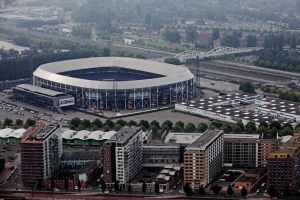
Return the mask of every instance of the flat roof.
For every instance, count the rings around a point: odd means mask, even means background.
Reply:
[[[43,123],[39,123],[37,124],[28,130],[24,133],[24,137],[21,140],[22,143],[40,143],[44,140],[58,128],[60,127],[57,125]]]
[[[224,134],[224,139],[260,139],[260,135],[258,134]]]
[[[21,84],[16,87],[16,88],[25,90],[36,93],[49,96],[54,97],[60,95],[64,95],[64,93],[55,91],[53,90],[48,89],[32,85],[28,84]]]
[[[77,78],[70,77],[59,74],[60,73],[77,70],[84,69],[107,67],[113,66],[141,71],[158,74],[164,76],[158,78],[130,81],[117,81],[117,89],[136,89],[141,88],[162,86],[184,82],[193,79],[194,75],[190,71],[189,69],[183,66],[174,65],[150,60],[138,59],[134,58],[116,57],[98,57],[96,58],[89,58],[70,60],[50,63],[42,65],[33,73],[34,76],[42,79],[66,85],[70,85],[75,87],[84,88],[97,89],[110,90],[115,89],[114,81],[105,81],[89,80]]]
[[[190,100],[183,102],[177,104],[189,107],[190,108],[198,109],[208,111],[216,114],[222,115],[229,116],[237,120],[235,121],[241,120],[245,120],[252,121],[258,123],[261,121],[265,121],[269,123],[273,121],[278,121],[282,123],[287,123],[288,121],[287,119],[279,118],[273,115],[261,113],[259,113],[253,110],[244,110],[239,107],[235,107],[234,105],[238,105],[239,103],[243,103],[250,102],[255,103],[261,97],[258,95],[254,95],[242,93],[235,93],[214,97],[204,99]],[[260,106],[256,104],[256,108]]]
[[[204,134],[186,148],[187,152],[197,150],[204,150],[217,138],[224,133],[222,132],[224,131],[216,130],[207,130]]]
[[[118,144],[119,145],[123,145],[127,143],[134,135],[142,131],[140,127],[132,126],[125,126],[121,128],[114,136],[110,138],[109,142],[113,142]]]
[[[260,99],[260,104],[256,104],[258,108],[267,109],[273,111],[283,112],[284,113],[296,115],[300,115],[300,103],[289,101],[284,100],[275,98],[268,97],[266,98]],[[261,105],[262,102],[263,105]]]
[[[185,133],[172,132],[168,133],[166,137],[164,142],[167,143],[184,144],[190,144],[194,142],[200,137],[204,134],[202,133]]]

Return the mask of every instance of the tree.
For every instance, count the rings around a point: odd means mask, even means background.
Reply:
[[[257,39],[255,35],[248,35],[246,38],[247,43],[247,47],[256,47],[257,45]]]
[[[242,131],[241,127],[238,125],[237,124],[233,125],[232,133],[233,132],[235,134],[240,134]]]
[[[184,123],[182,121],[178,121],[178,123],[177,121],[175,125],[177,125],[181,127],[183,130],[184,128]]]
[[[65,179],[64,182],[64,187],[67,192],[69,187],[69,183],[68,179]]]
[[[128,123],[128,126],[137,126],[137,122],[132,120],[131,119]]]
[[[146,128],[144,129],[149,129],[149,125],[150,126],[148,121],[146,120],[140,120],[139,125],[140,126]]]
[[[196,27],[192,26],[188,26],[186,30],[185,29],[186,37],[187,42],[195,42],[195,41],[197,38],[198,33],[197,32]]]
[[[24,122],[22,121],[24,120],[18,119],[15,121],[15,125],[18,127],[19,127],[23,126]]]
[[[240,41],[239,37],[235,34],[226,34],[222,37],[221,41],[221,45],[223,46],[232,47],[236,47],[234,48],[240,47]]]
[[[123,126],[122,125],[117,123],[116,125],[115,123],[115,131],[119,131]]]
[[[92,125],[97,127],[99,129],[103,128],[103,123],[100,119],[96,118],[92,123]]]
[[[281,128],[281,123],[278,121],[272,121],[269,126],[270,129],[276,128],[274,129],[280,130]]]
[[[255,86],[250,82],[244,82],[240,83],[239,91],[240,90],[244,92],[252,94],[256,94],[255,90]]]
[[[274,186],[272,184],[267,191],[268,193],[272,200],[276,195],[276,191]]]
[[[104,180],[101,180],[100,187],[103,193],[104,193],[106,188],[106,184]]]
[[[248,191],[246,187],[244,186],[241,191],[241,196],[246,197],[248,195]]]
[[[145,181],[143,181],[142,184],[142,191],[144,194],[145,195],[147,187]]]
[[[169,120],[167,120],[163,122],[162,125],[166,125],[170,128],[168,129],[172,129],[173,125],[173,123]]]
[[[297,42],[295,34],[294,34],[291,39],[290,44],[290,48],[292,49],[296,49],[297,47]]]
[[[81,119],[77,117],[72,119],[71,119],[69,123],[69,124],[72,130],[73,129],[78,129],[81,124]]]
[[[120,124],[121,126],[122,127],[127,125],[127,122],[125,120],[121,119],[119,119],[116,123],[116,124]]]
[[[114,186],[115,191],[117,194],[120,189],[119,185],[119,181],[117,181],[119,180],[115,181]]]
[[[154,126],[158,128],[159,130],[160,126],[160,123],[158,121],[154,120],[150,123],[150,126]]]
[[[185,132],[192,133],[196,131],[196,128],[194,124],[193,123],[189,123],[185,126],[185,130],[184,128]]]
[[[221,186],[215,185],[211,187],[213,188],[210,189],[212,189],[214,194],[217,195],[218,195],[222,188]]]
[[[186,196],[190,196],[192,192],[192,191],[191,187],[189,183],[185,183],[184,187],[183,188],[186,195]]]
[[[256,132],[256,126],[255,122],[251,121],[250,121],[246,124],[245,128],[246,132],[250,134],[252,134]]]
[[[155,186],[155,193],[158,194],[159,194],[159,184],[156,180],[155,184],[154,188]]]
[[[112,121],[113,120],[107,119],[105,123],[105,125],[109,126],[110,129],[113,129],[114,127],[114,122]]]
[[[294,131],[289,127],[285,127],[280,131],[281,135],[281,136],[292,135],[294,134]]]
[[[175,124],[174,129],[173,128],[174,132],[183,132],[184,130],[185,129],[180,126],[181,125]]]
[[[201,133],[205,132],[208,128],[208,125],[204,123],[199,123],[197,126],[197,131]]]
[[[174,58],[173,57],[169,58],[165,58],[164,62],[170,64],[177,65],[181,65],[182,64],[180,60],[178,58]]]
[[[232,196],[234,194],[234,190],[232,188],[230,184],[227,189],[227,194],[228,196]]]
[[[226,133],[231,133],[232,132],[232,128],[231,124],[227,123],[225,123],[222,128],[225,134]]]
[[[5,127],[9,127],[13,124],[13,120],[9,118],[5,118],[4,121],[4,125]]]
[[[107,125],[105,125],[103,129],[104,132],[107,132],[111,130],[109,126]]]
[[[130,183],[129,182],[128,188],[128,192],[131,193],[132,193],[132,188]]]
[[[181,37],[178,31],[174,30],[167,29],[163,35],[164,40],[175,43],[180,43],[181,41]]]
[[[205,195],[205,189],[202,183],[199,187],[199,190],[198,191],[200,195]]]
[[[86,129],[87,129],[91,128],[91,124],[90,120],[86,119],[84,119],[81,124],[82,124],[82,126]]]
[[[218,28],[214,28],[212,34],[212,39],[213,41],[220,38],[220,33]]]

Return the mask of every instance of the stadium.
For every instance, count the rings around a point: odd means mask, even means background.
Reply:
[[[63,61],[45,64],[40,66],[33,74],[33,85],[73,95],[75,97],[76,105],[82,108],[90,108],[98,110],[133,110],[145,108],[151,108],[162,107],[192,98],[194,95],[194,76],[187,67],[173,65],[159,62],[140,59],[117,57],[99,57],[95,58],[89,58]]]

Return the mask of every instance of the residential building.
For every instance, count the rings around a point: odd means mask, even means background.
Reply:
[[[144,132],[138,127],[131,127],[125,126],[116,133],[110,140],[106,141],[103,147],[102,153],[103,161],[103,178],[107,183],[111,183],[117,181],[121,184],[124,184],[128,182],[133,179],[136,174],[142,169],[143,163],[143,152]]]
[[[222,169],[223,165],[224,140],[223,131],[215,130],[208,130],[199,138],[194,142],[187,147],[184,154],[184,182],[190,184],[193,191],[197,190],[202,183],[205,186],[213,180],[219,173]]]
[[[155,145],[147,144],[143,146],[143,166],[146,167],[158,167],[162,168],[166,166],[171,164],[177,166],[179,166],[182,161],[180,154],[180,147],[179,145],[169,144],[164,145],[164,144],[159,145]]]
[[[266,167],[267,162],[267,158],[268,158],[272,151],[275,151],[278,145],[278,139],[267,139],[261,138],[259,134],[224,134],[224,163],[230,166],[237,167]]]
[[[297,192],[300,188],[300,132],[296,134],[290,140],[280,145],[278,149],[270,155],[267,165],[267,174],[268,178],[267,181],[268,187],[273,186],[278,193],[280,194],[284,193],[287,189],[292,192]]]
[[[36,185],[38,181],[42,181],[49,178],[53,176],[55,172],[59,169],[60,159],[62,152],[62,141],[61,137],[62,131],[58,125],[54,125],[42,123],[38,123],[33,127],[28,130],[21,139],[21,173],[24,186]]]

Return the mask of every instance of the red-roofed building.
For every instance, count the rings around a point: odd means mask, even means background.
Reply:
[[[58,125],[48,125],[44,123],[38,123],[27,131],[21,139],[21,173],[23,181],[23,184],[27,186],[34,185],[38,182],[51,177],[59,167],[60,158],[62,154],[62,141],[61,137],[62,131]]]

